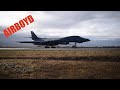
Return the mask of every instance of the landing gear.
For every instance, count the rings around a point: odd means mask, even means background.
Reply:
[[[72,46],[72,48],[78,48],[76,46]]]
[[[71,47],[73,48],[77,48],[77,43],[76,41],[74,46]]]
[[[51,48],[49,46],[45,46],[45,48]]]
[[[55,46],[51,46],[51,48],[57,48]]]
[[[52,47],[48,46],[45,46],[45,48],[57,48],[54,46],[50,46]]]

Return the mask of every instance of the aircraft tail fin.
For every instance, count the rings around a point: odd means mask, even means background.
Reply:
[[[39,39],[33,31],[31,31],[32,40],[38,40]]]

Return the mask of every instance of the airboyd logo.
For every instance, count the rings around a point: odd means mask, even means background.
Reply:
[[[13,24],[15,25],[12,25],[6,29],[4,30],[3,31],[5,36],[8,37],[22,28],[23,28],[27,25],[29,25],[29,24],[34,22],[34,20],[32,16],[30,15],[24,18],[25,19],[18,21],[20,22]]]

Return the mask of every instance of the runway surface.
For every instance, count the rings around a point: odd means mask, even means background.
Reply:
[[[96,51],[103,50],[120,50],[120,48],[0,48],[0,50],[87,50],[85,51],[92,50],[98,50]]]

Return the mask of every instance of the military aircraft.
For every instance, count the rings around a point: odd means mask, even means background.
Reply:
[[[51,40],[51,38],[41,38],[37,37],[37,36],[32,30],[31,32],[31,36],[33,36],[29,38],[32,38],[33,41],[23,41],[19,43],[33,43],[35,45],[42,45],[40,46],[44,45],[46,49],[47,48],[50,48],[51,45],[51,48],[57,48],[55,46],[60,44],[65,45],[67,45],[71,43],[69,42],[74,42],[75,44],[71,47],[76,48],[77,47],[77,43],[81,43],[91,41],[89,39],[80,37],[81,36],[70,36],[62,38],[55,38]]]

